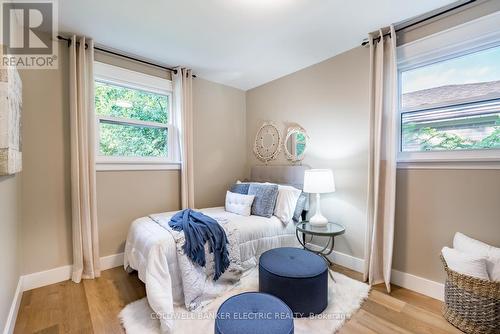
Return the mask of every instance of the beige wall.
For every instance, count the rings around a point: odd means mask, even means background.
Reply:
[[[323,196],[322,211],[330,220],[340,222],[346,226],[348,232],[336,240],[336,250],[358,257],[363,257],[363,246],[366,222],[366,198],[368,146],[368,49],[359,47],[328,60],[251,90],[247,92],[247,147],[252,147],[255,134],[263,121],[272,119],[284,131],[286,122],[297,122],[307,130],[311,138],[304,163],[315,168],[330,168],[334,170],[337,192]],[[248,160],[250,165],[259,163],[254,156],[253,151],[248,149]],[[282,151],[278,160],[272,164],[288,164]]]
[[[178,210],[180,206],[180,174],[178,170],[170,170],[168,171],[102,171],[97,173],[97,191],[100,253],[101,257],[116,254],[123,251],[129,225],[135,219],[153,213]]]
[[[0,252],[2,260],[2,272],[0,282],[0,328],[4,328],[20,276],[20,261],[19,232],[21,220],[20,213],[20,200],[19,202],[21,176],[18,174],[15,176],[0,176]]]
[[[439,258],[439,253],[443,246],[451,246],[454,233],[459,231],[500,248],[500,170],[399,170],[397,174],[397,192],[394,261],[393,267],[398,270],[437,281],[443,281],[445,276]]]
[[[199,208],[223,205],[225,192],[229,184],[244,176],[246,155],[245,130],[245,95],[243,91],[200,79],[195,79],[193,87],[194,95],[194,111],[195,206]],[[100,237],[101,257],[122,252],[130,223],[135,219],[151,213],[178,210],[180,206],[180,173],[177,169],[169,171],[133,171],[97,172],[98,216]]]
[[[485,242],[500,247],[500,170],[399,170],[397,176],[397,196],[394,259],[393,267],[398,270],[438,281],[444,281],[444,273],[439,258],[440,249],[444,246],[451,246],[454,233],[460,231]],[[432,22],[399,34],[397,44],[403,44],[500,10],[500,1],[480,1],[475,6]]]
[[[20,74],[23,82],[23,170],[21,200],[23,221],[21,230],[22,256],[22,270],[24,274],[45,270],[72,263],[71,240],[70,156],[69,148],[68,79],[68,61],[66,45],[61,42],[59,53],[59,70],[21,70]]]
[[[311,139],[304,163],[316,168],[333,168],[338,191],[322,200],[322,209],[328,218],[346,224],[347,232],[336,245],[336,250],[362,259],[366,217],[366,204],[368,97],[368,49],[359,47],[328,60],[249,91],[247,95],[247,132],[248,148],[252,145],[255,133],[263,120],[273,120],[283,127],[283,122],[297,122],[306,128]],[[444,246],[449,245],[455,232],[460,231],[500,247],[500,170],[397,170],[397,196],[394,265],[395,269],[433,280],[443,281],[444,275],[439,259],[439,251]],[[459,18],[450,16],[444,21],[413,30],[406,38],[410,40],[433,33],[437,29],[443,29],[498,9],[498,3],[487,2],[459,14]],[[250,164],[258,163],[250,150],[248,154]],[[279,163],[286,163],[281,153]]]
[[[22,192],[23,221],[21,235],[23,253],[22,272],[26,274],[72,264],[71,234],[70,169],[68,95],[68,61],[66,44],[61,43],[59,55],[60,65],[58,70],[21,71],[24,104],[23,108],[24,166]],[[244,174],[244,161],[231,161],[235,157],[246,157],[245,134],[245,92],[196,78],[194,88],[195,142],[200,149],[195,150],[195,161],[220,173],[206,174],[203,166],[195,169],[196,206],[219,205],[223,203],[221,183],[225,185]],[[129,225],[135,219],[149,213],[179,209],[179,170],[162,171],[97,172],[98,212],[101,256],[111,255],[122,251]],[[121,59],[113,59],[108,56],[97,54],[95,59],[154,75],[168,78],[165,72],[149,66],[143,66]],[[229,137],[220,134],[225,130]],[[230,137],[232,141],[222,140]]]
[[[195,207],[200,208],[218,206],[224,206],[225,193],[229,186],[238,179],[244,178],[246,170],[246,159],[247,153],[245,119],[245,92],[201,79],[195,79],[193,88],[194,100],[194,149]]]
[[[263,120],[275,120],[284,129],[284,122],[298,122],[308,130],[311,140],[305,163],[317,168],[333,168],[336,178],[337,192],[323,197],[323,207],[327,216],[346,225],[348,231],[336,244],[336,250],[362,258],[365,227],[368,131],[368,49],[359,47],[320,63],[247,92],[245,102],[245,92],[199,79],[194,81],[195,147],[195,171],[196,207],[223,205],[223,195],[228,185],[238,178],[244,177],[249,166],[257,163],[251,149],[255,133]],[[69,166],[68,63],[66,45],[60,44],[60,70],[21,71],[23,89],[23,174],[21,182],[16,178],[0,179],[0,194],[12,194],[13,182],[21,187],[20,205],[22,218],[20,233],[22,274],[41,271],[71,263],[71,222]],[[500,241],[491,236],[499,236],[498,209],[490,202],[499,197],[498,172],[492,171],[399,170],[398,175],[398,197],[394,268],[432,279],[443,278],[436,252],[450,241],[453,233],[458,229],[499,246]],[[120,251],[131,220],[150,212],[179,208],[179,171],[139,171],[135,172],[98,172],[100,243],[103,257]],[[110,60],[108,56],[97,55],[96,59],[143,71],[153,75],[165,76],[165,72],[121,60]],[[486,6],[491,10],[496,5],[491,1],[474,10],[484,13]],[[421,195],[430,187],[436,196]],[[433,28],[426,31],[413,32],[414,36],[428,34]],[[13,249],[11,238],[2,247]],[[12,225],[4,225],[6,235],[11,232]],[[282,154],[277,164],[286,163]],[[470,200],[469,207],[463,204]],[[5,291],[10,291],[9,282]]]

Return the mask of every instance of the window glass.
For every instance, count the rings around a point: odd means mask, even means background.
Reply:
[[[127,88],[97,81],[95,83],[95,106],[96,114],[102,116],[108,116],[135,119],[136,120],[156,122],[166,124],[168,123],[168,107],[169,101],[168,96],[140,90]]]
[[[401,107],[401,152],[500,149],[500,46],[483,50],[401,72]]]
[[[496,100],[451,107],[446,107],[428,110],[405,113],[402,114],[402,152],[418,151],[451,150],[496,149],[500,149],[500,100]]]
[[[106,156],[141,157],[167,157],[167,147],[168,129],[133,125],[101,121],[99,134],[100,136],[100,154]]]
[[[403,110],[424,108],[429,106],[475,100],[481,100],[500,97],[500,46],[472,53],[409,70],[401,72],[401,106]]]

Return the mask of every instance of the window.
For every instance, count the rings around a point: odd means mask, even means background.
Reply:
[[[96,150],[98,169],[162,169],[175,161],[175,155],[172,149],[171,103],[172,104],[171,84],[169,80],[154,77],[101,63],[96,63],[95,70],[95,101],[96,123]]]
[[[494,36],[486,33],[489,28],[488,20],[494,22],[495,18],[486,18],[485,20],[476,22],[432,36],[398,48],[399,96],[399,145],[398,162],[471,162],[486,161],[493,162],[500,161],[500,36],[497,31]],[[463,39],[454,39],[454,35],[464,37],[468,32],[479,34],[477,38],[471,37],[467,43],[463,43]],[[484,35],[492,38],[480,40]],[[496,29],[491,25],[492,31]]]

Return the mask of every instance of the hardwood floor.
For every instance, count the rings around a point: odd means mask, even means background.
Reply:
[[[104,271],[98,280],[85,280],[80,285],[68,281],[24,292],[15,328],[15,334],[102,333],[124,333],[117,316],[120,310],[129,303],[145,296],[145,287],[135,274],[128,274],[119,267]],[[415,333],[429,334],[462,333],[444,320],[441,315],[442,302],[394,285],[391,295],[387,294],[383,286],[375,286],[359,311],[340,329],[339,334],[371,334],[375,333],[392,334],[402,334]],[[361,274],[335,265],[335,270],[357,280],[361,280]]]

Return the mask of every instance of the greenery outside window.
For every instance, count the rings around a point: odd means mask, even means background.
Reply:
[[[171,81],[155,77],[113,66],[95,62],[95,102],[96,124],[96,151],[97,169],[105,170],[140,169],[167,169],[176,168],[176,163],[173,141],[173,129],[171,123],[172,96],[171,91]]]

